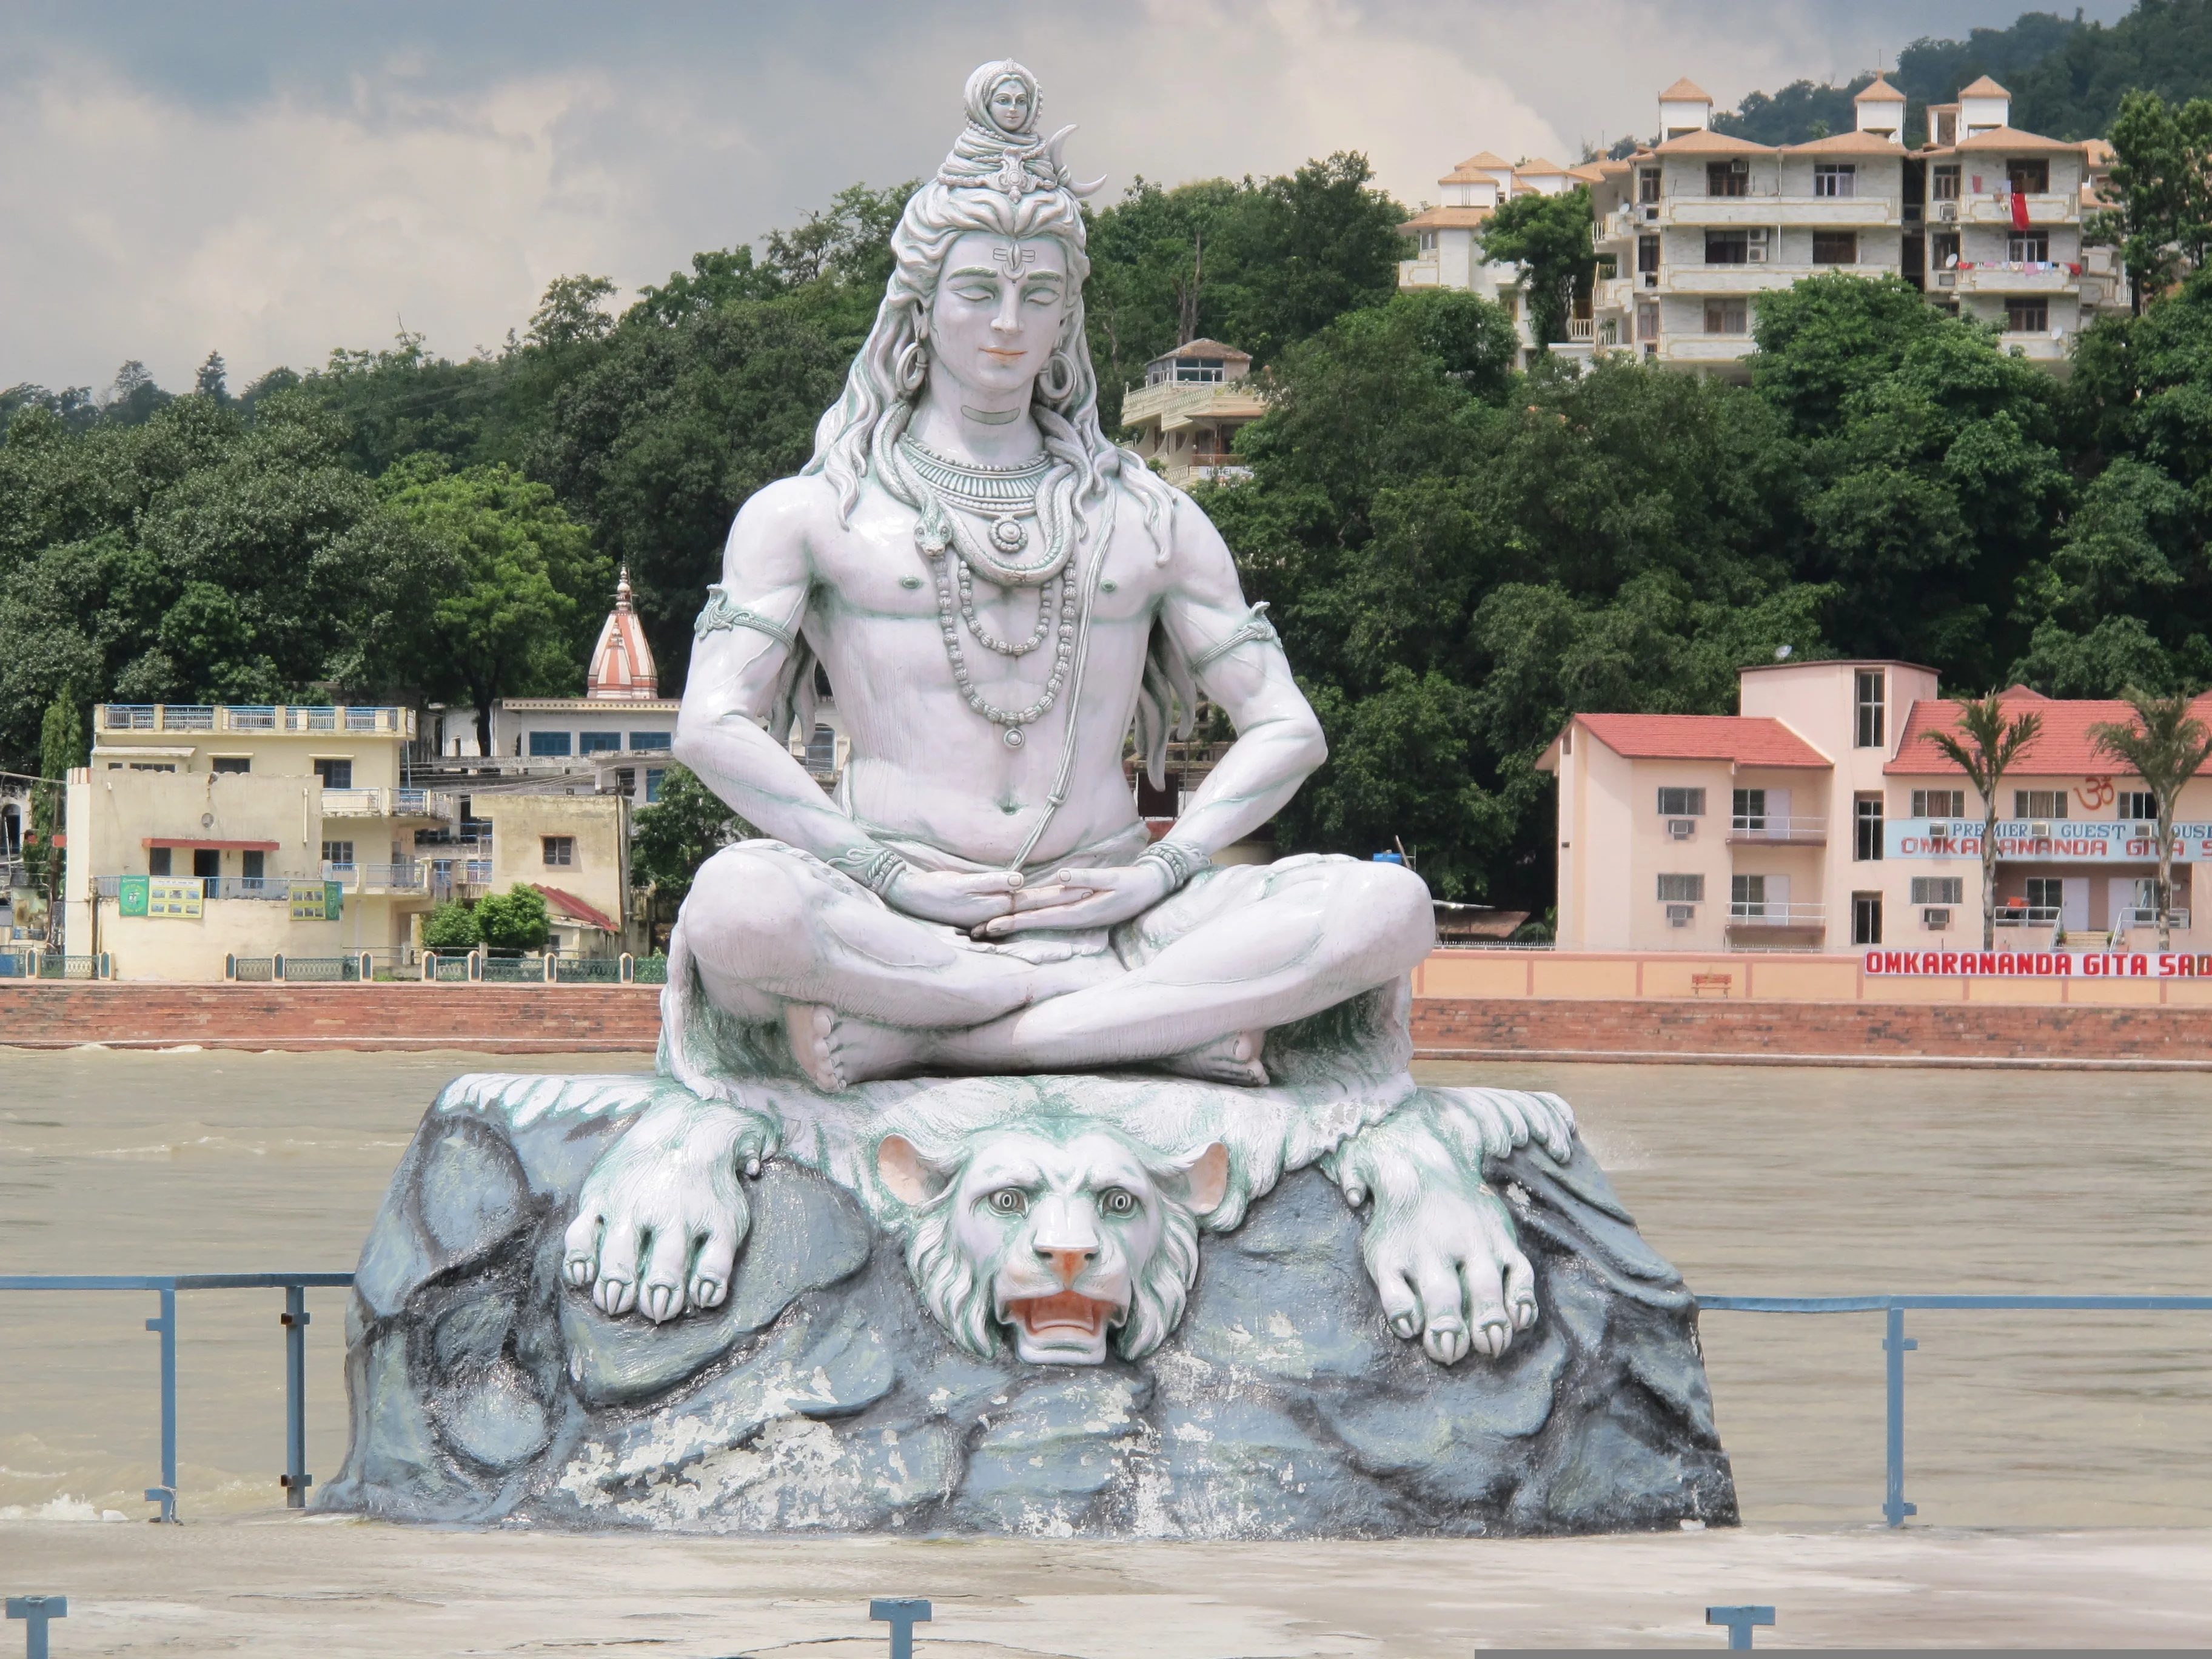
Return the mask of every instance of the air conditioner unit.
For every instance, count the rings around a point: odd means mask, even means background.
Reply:
[[[1931,930],[1944,930],[1951,927],[1952,913],[1949,908],[1926,908],[1923,911],[1923,926]]]
[[[1769,228],[1762,226],[1748,228],[1746,233],[1747,242],[1754,246],[1763,245],[1767,242],[1769,235]]]
[[[1739,156],[1731,159],[1728,168],[1731,173],[1746,174],[1748,171],[1748,161],[1747,157]]]
[[[1945,222],[1956,222],[1959,216],[1958,209],[1959,205],[1956,200],[1947,200],[1938,204],[1938,218]]]
[[[2138,823],[2134,827],[2134,833],[2139,838],[2148,838],[2155,836],[2156,827],[2154,823]]]
[[[1644,286],[1648,289],[1656,289],[1658,285],[1658,274],[1655,272],[1642,272]]]
[[[1950,271],[1938,272],[1936,282],[1939,287],[1955,288],[1957,282],[1956,273]]]
[[[1747,264],[1762,264],[1769,262],[1769,250],[1764,244],[1753,243],[1747,246]]]
[[[1667,821],[1668,833],[1670,838],[1676,841],[1686,841],[1693,838],[1697,822],[1692,818],[1673,818]]]
[[[1695,906],[1689,904],[1668,904],[1666,908],[1668,925],[1671,927],[1687,927],[1693,923]]]
[[[2051,832],[2050,823],[2045,822],[2031,822],[2030,826],[2030,835],[2032,838],[2048,838]]]

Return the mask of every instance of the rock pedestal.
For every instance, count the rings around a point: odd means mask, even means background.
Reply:
[[[1645,1246],[1584,1148],[1564,1164],[1528,1146],[1490,1167],[1535,1270],[1540,1319],[1496,1361],[1477,1353],[1443,1369],[1389,1331],[1360,1254],[1360,1220],[1317,1169],[1296,1171],[1254,1201],[1237,1231],[1204,1237],[1196,1285],[1176,1334],[1146,1358],[1083,1368],[979,1358],[951,1342],[914,1290],[896,1238],[876,1228],[854,1196],[811,1169],[775,1158],[750,1188],[753,1222],[726,1304],[663,1326],[608,1318],[560,1279],[563,1235],[582,1176],[635,1108],[460,1109],[454,1086],[424,1120],[364,1250],[348,1322],[351,1451],[318,1506],[417,1521],[739,1532],[803,1530],[1220,1539],[1552,1534],[1734,1522],[1737,1508],[1698,1348],[1695,1304],[1673,1269]]]

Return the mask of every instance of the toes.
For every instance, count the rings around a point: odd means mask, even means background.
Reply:
[[[1421,1333],[1422,1321],[1419,1298],[1406,1275],[1401,1271],[1378,1269],[1375,1275],[1385,1318],[1391,1330],[1399,1337],[1409,1340]]]
[[[1511,1339],[1511,1331],[1503,1317],[1490,1317],[1484,1321],[1474,1338],[1474,1346],[1489,1358],[1495,1359],[1503,1356]]]
[[[690,1306],[696,1311],[719,1307],[726,1299],[740,1234],[745,1219],[742,1215],[719,1222],[708,1231],[702,1243],[687,1290]]]
[[[1423,1349],[1432,1360],[1445,1366],[1454,1365],[1468,1352],[1470,1340],[1466,1326],[1455,1316],[1447,1316],[1431,1322],[1422,1334]]]
[[[1526,1256],[1514,1249],[1507,1256],[1504,1278],[1505,1303],[1515,1330],[1523,1332],[1534,1325],[1538,1316],[1538,1307],[1534,1287],[1533,1269]]]
[[[681,1314],[684,1306],[687,1267],[692,1240],[687,1230],[670,1225],[657,1231],[651,1241],[649,1256],[638,1290],[638,1305],[647,1318],[659,1324]]]
[[[598,1281],[593,1292],[594,1303],[607,1315],[619,1318],[636,1306],[639,1253],[643,1242],[638,1226],[626,1219],[611,1219],[604,1229],[599,1253]]]
[[[603,1226],[603,1217],[595,1208],[580,1212],[567,1230],[564,1240],[564,1274],[571,1285],[580,1289],[590,1287],[597,1275],[599,1251]]]

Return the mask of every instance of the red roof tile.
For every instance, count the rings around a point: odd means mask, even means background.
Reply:
[[[2098,750],[2088,727],[2099,723],[2126,723],[2134,718],[2129,705],[2118,700],[2051,700],[2020,685],[1999,694],[2009,718],[2031,708],[2041,717],[2042,731],[2007,772],[2007,776],[2081,776],[2094,775],[2126,775],[2124,769]],[[1947,699],[1917,701],[1910,712],[1896,757],[1885,766],[1886,774],[1958,774],[1960,769],[1936,747],[1929,733],[1955,729],[1957,705]],[[2191,710],[2196,718],[2212,726],[2212,692],[2195,699]]]
[[[620,925],[594,907],[562,890],[539,884],[532,884],[548,902],[549,909],[570,920],[579,921],[607,933],[620,933]]]
[[[1627,758],[1727,760],[1743,766],[1827,769],[1832,763],[1778,719],[1731,715],[1585,714],[1575,717],[1593,735],[1619,754]]]

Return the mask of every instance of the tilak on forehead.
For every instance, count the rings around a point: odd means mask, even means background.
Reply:
[[[1012,243],[994,245],[992,256],[994,263],[1006,265],[1011,272],[1018,272],[1024,268],[1036,262],[1040,255],[1036,248]]]

